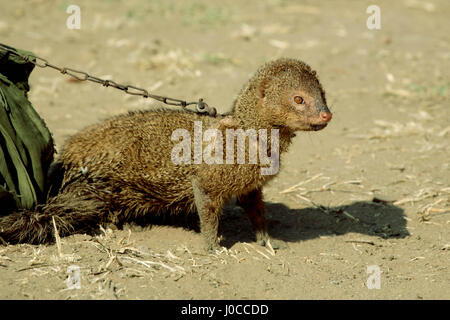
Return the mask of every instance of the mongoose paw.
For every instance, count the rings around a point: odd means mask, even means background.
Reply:
[[[207,242],[205,246],[205,250],[208,252],[212,252],[213,254],[216,250],[220,250],[221,248],[221,247],[218,242]]]
[[[259,245],[267,247],[270,247],[275,250],[280,249],[280,245],[279,245],[278,241],[273,241],[275,240],[268,238],[270,237],[264,237],[266,238],[259,239],[257,242]]]

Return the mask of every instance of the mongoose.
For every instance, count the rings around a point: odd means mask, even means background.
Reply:
[[[286,151],[296,131],[314,131],[323,129],[333,117],[326,103],[325,93],[314,71],[305,63],[296,59],[282,58],[263,65],[250,79],[235,100],[231,112],[215,117],[211,117],[189,112],[164,109],[133,112],[115,117],[89,127],[69,139],[55,163],[51,175],[57,188],[46,204],[30,211],[24,210],[0,218],[0,237],[11,243],[41,243],[53,241],[53,216],[61,236],[77,233],[92,232],[100,223],[111,222],[119,225],[146,215],[186,215],[198,213],[201,232],[204,236],[208,250],[219,247],[218,232],[219,216],[224,205],[233,196],[248,215],[259,243],[264,245],[269,238],[266,227],[262,187],[277,174],[262,174],[261,169],[268,166],[258,162],[250,163],[247,159],[252,146],[249,138],[245,140],[245,163],[237,163],[234,156],[234,163],[209,163],[189,160],[195,158],[195,144],[190,142],[186,162],[174,163],[173,154],[174,147],[180,142],[173,139],[174,132],[179,129],[193,137],[195,133],[194,124],[201,125],[203,132],[208,129],[217,129],[224,138],[227,129],[258,130],[267,129],[269,133],[267,155],[276,151],[271,143],[276,137],[273,130],[277,130],[280,154]],[[219,141],[220,135],[216,134],[213,138]],[[238,147],[232,155],[237,156]],[[224,140],[219,145],[226,146]],[[208,144],[203,141],[203,148]]]

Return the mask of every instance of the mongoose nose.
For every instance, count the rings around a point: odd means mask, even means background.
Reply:
[[[322,121],[327,122],[329,122],[332,118],[332,114],[331,112],[327,112],[322,111],[319,115]]]

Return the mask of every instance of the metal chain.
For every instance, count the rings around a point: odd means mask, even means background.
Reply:
[[[176,106],[181,106],[184,110],[204,114],[215,117],[217,113],[216,109],[214,107],[210,107],[200,98],[198,102],[187,102],[183,100],[152,94],[146,90],[132,85],[123,85],[111,80],[101,79],[101,78],[89,75],[87,72],[76,70],[72,68],[63,67],[59,67],[50,63],[45,59],[32,54],[26,55],[20,53],[10,48],[0,44],[0,50],[1,50],[18,57],[39,67],[44,68],[49,67],[80,81],[89,81],[101,84],[106,87],[112,87],[123,91],[128,94],[133,95],[141,96],[144,98],[151,98],[164,103],[164,104]],[[197,106],[195,111],[185,108],[189,105],[193,105]]]

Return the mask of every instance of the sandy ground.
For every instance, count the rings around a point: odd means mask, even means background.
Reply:
[[[273,252],[255,244],[249,221],[240,210],[230,205],[223,215],[220,231],[224,248],[214,254],[205,254],[201,235],[197,231],[172,226],[132,227],[121,230],[105,229],[100,236],[75,235],[62,239],[60,251],[56,245],[0,245],[0,299],[446,299],[450,299],[449,98],[450,43],[449,28],[450,4],[447,0],[355,1],[162,1],[73,1],[81,7],[81,30],[69,30],[66,26],[68,1],[2,1],[0,20],[0,42],[31,51],[55,64],[83,70],[95,75],[147,88],[154,93],[191,100],[202,97],[221,112],[228,111],[235,96],[250,74],[264,61],[283,56],[300,58],[316,69],[327,93],[329,106],[335,117],[324,131],[298,134],[288,154],[283,157],[280,174],[265,188],[270,234],[281,243],[281,249]],[[30,99],[52,132],[59,150],[67,138],[88,125],[128,110],[151,108],[158,103],[95,84],[73,81],[53,70],[37,68],[32,72]],[[366,7],[376,3],[381,9],[381,30],[368,30]],[[69,266],[76,266],[80,272],[80,289],[68,289],[67,283]],[[373,202],[374,196],[389,202]],[[380,282],[372,281],[379,274]]]

